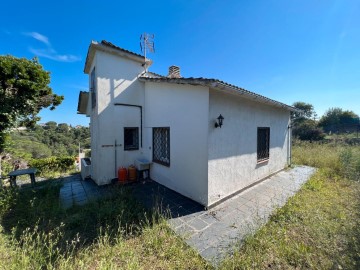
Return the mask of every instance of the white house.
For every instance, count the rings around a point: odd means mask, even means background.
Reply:
[[[171,66],[167,77],[144,71],[153,63],[140,55],[118,47],[106,41],[98,42],[92,41],[89,47],[84,70],[89,76],[90,92],[80,92],[77,112],[90,116],[91,142],[91,178],[99,185],[107,184],[117,176],[117,169],[121,166],[130,166],[137,158],[144,158],[152,161],[150,176],[153,180],[208,207],[212,206],[275,173],[282,170],[291,162],[291,147],[290,112],[297,109],[290,106],[216,79],[196,78],[181,78],[179,67]],[[224,118],[221,127],[219,123],[220,115]]]

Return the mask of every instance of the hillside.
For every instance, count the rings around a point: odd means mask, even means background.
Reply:
[[[61,156],[76,156],[79,150],[79,143],[82,150],[90,148],[90,132],[88,127],[79,126],[73,127],[64,123],[56,124],[58,123],[50,121],[45,124],[36,125],[33,129],[19,130],[13,130],[10,134],[9,142],[5,150],[15,159],[22,159],[26,160],[42,158],[46,158],[52,156],[60,157]]]

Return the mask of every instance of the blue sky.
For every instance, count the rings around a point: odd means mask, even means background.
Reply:
[[[339,107],[360,114],[360,2],[356,0],[315,0],[209,1],[198,0],[190,1],[75,1],[40,1],[31,1],[4,1],[1,6],[2,12],[0,28],[0,54],[10,54],[19,57],[31,58],[37,55],[45,69],[51,72],[52,81],[51,86],[55,93],[66,96],[64,102],[54,111],[45,110],[41,112],[42,122],[53,121],[64,123],[87,125],[90,119],[76,113],[79,90],[88,90],[88,80],[83,71],[87,50],[91,40],[107,40],[123,48],[140,53],[139,40],[140,34],[144,32],[155,34],[156,53],[148,56],[155,62],[149,71],[166,75],[168,66],[175,64],[181,67],[181,72],[184,77],[198,77],[217,78],[290,105],[297,100],[312,103],[320,117],[329,107]]]

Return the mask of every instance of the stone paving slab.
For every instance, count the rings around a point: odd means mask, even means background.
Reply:
[[[98,198],[106,196],[110,194],[107,189],[109,187],[100,187],[95,184],[92,180],[81,180],[80,174],[69,176],[63,181],[63,185],[60,190],[60,197],[59,195],[60,204],[66,209],[71,207],[75,205],[86,205],[89,201],[98,199]]]
[[[315,172],[314,168],[304,166],[300,166],[289,170],[281,172],[271,177],[213,208],[207,211],[203,210],[186,215],[169,219],[169,223],[176,233],[182,236],[186,242],[200,253],[204,258],[212,263],[216,264],[220,261],[227,255],[232,253],[234,247],[246,237],[246,235],[254,233],[260,226],[267,222],[271,214],[276,208],[281,207],[286,203],[287,199],[294,195],[311,176]]]

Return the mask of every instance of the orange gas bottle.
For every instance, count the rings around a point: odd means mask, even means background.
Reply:
[[[127,180],[127,169],[123,167],[120,167],[118,170],[118,180],[121,182],[126,182]]]
[[[129,180],[134,181],[136,180],[136,167],[132,165],[130,165],[128,169],[128,176]]]

